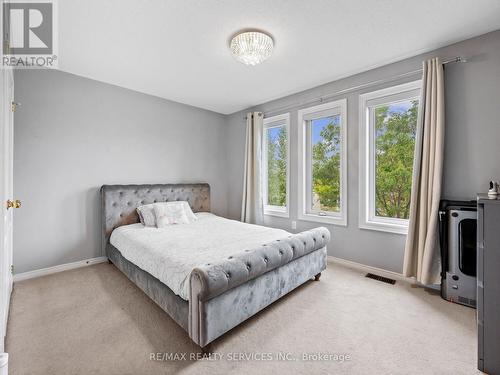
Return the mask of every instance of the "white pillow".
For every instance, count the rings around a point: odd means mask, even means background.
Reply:
[[[136,210],[139,216],[141,223],[147,227],[152,227],[156,226],[156,221],[154,211],[154,207],[153,209],[154,204],[147,204],[149,205],[138,206]]]
[[[170,205],[181,205],[186,215],[189,222],[192,222],[198,220],[197,216],[193,213],[189,204],[187,201],[177,201],[173,202],[161,202],[144,205],[137,207],[137,211],[142,224],[148,227],[153,227],[157,226],[156,216],[154,209],[155,206]]]
[[[184,211],[190,222],[197,221],[198,219],[198,218],[193,212],[188,202],[186,201],[181,201],[181,202],[183,205]]]
[[[163,228],[169,225],[182,224],[189,224],[189,220],[187,216],[185,211],[183,202],[169,202],[169,204],[154,205],[154,211],[156,219],[156,224],[158,228]]]

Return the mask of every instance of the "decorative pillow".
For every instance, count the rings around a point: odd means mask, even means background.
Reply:
[[[156,219],[156,224],[158,228],[162,228],[169,225],[180,224],[188,224],[190,221],[186,214],[184,202],[169,202],[165,204],[158,204],[154,205],[154,211]]]
[[[182,206],[183,209],[189,222],[197,221],[198,220],[197,216],[193,213],[189,204],[187,201],[176,201],[174,202],[161,202],[155,203],[139,206],[136,210],[142,224],[148,227],[153,227],[158,226],[154,209],[155,206],[173,205]]]
[[[136,211],[140,220],[140,223],[143,225],[145,225],[143,215],[142,217],[141,209],[140,211],[137,207],[136,210]]]
[[[140,219],[141,223],[147,227],[152,227],[156,226],[156,221],[154,211],[154,204],[147,204],[149,205],[138,206],[136,210]]]

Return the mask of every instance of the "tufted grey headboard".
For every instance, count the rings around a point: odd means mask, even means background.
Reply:
[[[136,209],[139,206],[156,202],[179,201],[188,201],[194,213],[195,212],[210,212],[210,186],[206,183],[195,183],[193,184],[154,184],[132,185],[103,185],[100,190],[101,196],[102,230],[102,251],[104,255],[106,246],[112,231],[119,226],[140,222]]]

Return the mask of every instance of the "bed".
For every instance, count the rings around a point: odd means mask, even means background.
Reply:
[[[109,260],[179,324],[196,344],[204,349],[213,341],[297,287],[314,277],[318,281],[321,273],[326,267],[326,246],[330,238],[330,232],[322,227],[296,234],[292,234],[282,230],[247,224],[222,218],[210,213],[210,188],[208,184],[108,185],[101,186],[102,236],[102,249]],[[135,208],[145,204],[168,201],[187,201],[198,219],[194,224],[177,225],[167,229],[146,228],[140,222]]]

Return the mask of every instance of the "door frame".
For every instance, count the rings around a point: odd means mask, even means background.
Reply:
[[[0,141],[1,154],[0,171],[0,271],[0,352],[4,352],[5,342],[5,338],[7,331],[7,325],[13,281],[13,257],[12,242],[13,234],[12,232],[13,210],[7,208],[6,201],[13,198],[13,145],[14,129],[13,125],[14,107],[14,77],[12,68],[5,66],[0,66]],[[2,21],[2,30],[5,24],[3,9],[3,5],[0,9],[0,18]],[[1,48],[0,55],[3,61],[3,48]],[[4,38],[6,33],[3,32],[2,43],[5,43]]]

